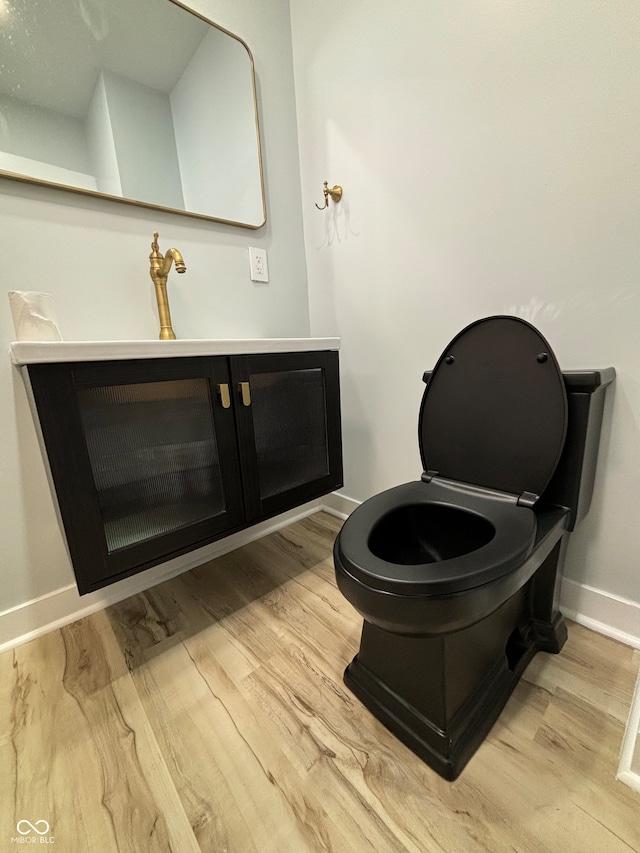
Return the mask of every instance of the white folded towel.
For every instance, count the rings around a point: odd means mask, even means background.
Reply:
[[[12,291],[8,293],[17,341],[58,341],[62,340],[58,325],[55,309],[54,298],[51,294],[33,291]]]

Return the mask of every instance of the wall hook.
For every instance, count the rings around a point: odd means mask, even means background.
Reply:
[[[335,203],[340,201],[343,191],[341,186],[337,185],[330,189],[327,181],[325,181],[323,190],[324,196],[324,204],[321,208],[316,202],[317,209],[322,210],[328,207],[328,201],[329,195]]]

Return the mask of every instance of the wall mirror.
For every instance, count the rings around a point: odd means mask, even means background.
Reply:
[[[173,0],[0,0],[0,175],[120,201],[253,228],[263,225],[266,218],[253,61],[248,46],[240,39]]]

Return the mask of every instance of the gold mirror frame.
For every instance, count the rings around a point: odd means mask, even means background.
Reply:
[[[174,90],[159,95],[169,103],[170,98],[188,76],[185,72],[195,64],[194,59],[198,55],[199,82],[201,90],[204,82],[212,81],[212,89],[217,85],[221,90],[224,85],[215,83],[224,75],[202,77],[203,68],[211,68],[211,62],[221,63],[228,54],[233,60],[227,64],[242,68],[242,78],[236,78],[216,96],[228,110],[227,124],[237,133],[239,124],[244,135],[241,145],[237,137],[230,141],[213,140],[213,134],[206,131],[192,135],[192,144],[186,145],[186,149],[191,149],[188,164],[181,167],[176,158],[177,181],[183,196],[186,196],[184,172],[191,170],[192,191],[195,195],[209,193],[205,198],[214,197],[221,206],[212,210],[188,209],[161,202],[156,198],[144,198],[104,191],[31,174],[25,169],[4,168],[4,163],[0,160],[0,176],[12,180],[35,184],[151,209],[247,228],[254,230],[263,226],[266,221],[266,206],[253,56],[247,44],[239,37],[189,8],[178,0],[146,0],[146,5],[138,0],[132,5],[129,0],[124,0],[127,11],[126,21],[118,10],[114,11],[114,0],[105,4],[103,0],[74,0],[74,13],[78,8],[82,19],[87,28],[97,22],[90,20],[96,9],[101,10],[107,30],[109,25],[108,15],[113,17],[113,30],[126,27],[128,38],[131,31],[131,20],[135,16],[143,29],[138,35],[144,41],[145,49],[151,50],[150,41],[163,38],[165,50],[157,61],[164,61],[171,53],[180,34],[176,32],[176,25],[167,26],[167,15],[175,24],[176,12],[190,16],[187,26],[192,30],[195,26],[193,19],[207,25],[201,41],[183,70]],[[5,4],[7,11],[0,15],[0,49],[5,63],[0,70],[0,84],[5,77],[4,85],[0,85],[0,149],[5,147],[2,143],[3,136],[10,140],[12,125],[3,114],[3,105],[18,106],[18,110],[37,109],[56,115],[45,100],[45,106],[22,102],[7,93],[27,89],[27,85],[22,86],[19,79],[12,79],[11,57],[2,45],[3,34],[11,41],[10,16],[18,7],[20,22],[31,14],[30,26],[24,25],[24,37],[28,32],[33,39],[32,54],[39,56],[37,37],[33,20],[36,3],[32,0],[22,0],[25,8],[21,11],[14,0],[11,4]],[[114,70],[112,56],[111,67],[104,66],[97,69],[100,82],[104,87],[103,74],[111,76],[110,82],[118,86],[122,82],[139,88],[143,97],[149,85],[148,79],[145,84],[126,76],[120,69]],[[211,176],[203,180],[204,173],[194,169],[192,163],[204,164],[212,161],[221,162],[218,172],[219,178]],[[210,99],[208,88],[206,99],[192,97],[190,117],[204,113],[203,105],[216,99],[215,91]],[[153,134],[145,135],[141,133],[137,137],[143,140],[151,159],[161,141]],[[152,194],[166,184],[167,169],[147,183],[152,187]],[[176,150],[181,129],[176,130],[176,120],[173,106],[169,106],[173,135]],[[15,153],[15,143],[13,152],[0,151],[0,156],[4,155],[5,159],[28,162],[28,158]],[[99,55],[102,45],[93,33],[94,40],[88,47]],[[228,160],[222,159],[228,155],[234,155],[237,159],[235,176]],[[44,172],[50,167],[62,171],[48,162],[31,159],[35,166],[44,165]],[[44,84],[55,88],[57,75],[50,73]],[[227,194],[225,202],[219,202],[223,194],[216,191],[216,179]],[[39,98],[47,98],[40,84],[33,84],[33,92],[37,90]],[[52,40],[48,25],[43,20],[42,29],[47,31],[45,38],[50,46]],[[46,3],[47,8],[55,7],[59,19],[61,1],[57,0],[55,4]],[[127,48],[115,48],[121,51],[125,65],[124,54],[132,54],[130,43]],[[238,92],[238,101],[228,99],[226,92]],[[143,163],[143,170],[147,167],[145,157],[138,152],[138,164]],[[121,158],[126,159],[127,153],[124,147],[119,151]],[[154,15],[150,24],[149,6],[153,6]],[[216,127],[225,123],[216,115]],[[245,106],[244,113],[240,116],[240,101]],[[155,95],[150,99],[145,98],[140,104],[150,103]],[[80,22],[74,19],[74,26],[82,28]],[[66,21],[60,21],[60,26],[66,27]],[[207,52],[203,52],[205,40],[207,44]],[[241,200],[235,210],[236,198]],[[94,78],[94,93],[98,88]],[[87,175],[91,179],[95,178],[95,173]],[[61,53],[63,48],[54,41]],[[110,125],[112,137],[114,121]],[[21,56],[26,51],[23,43]],[[47,61],[43,65],[47,73]],[[76,61],[78,56],[73,56],[72,61]],[[32,55],[30,68],[34,64]],[[1,8],[5,0],[0,0]],[[188,163],[185,156],[183,164]],[[67,116],[61,117],[67,122]],[[49,26],[56,22],[50,21]],[[101,39],[106,43],[108,39]]]

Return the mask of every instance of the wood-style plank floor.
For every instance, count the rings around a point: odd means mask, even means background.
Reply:
[[[47,840],[58,853],[268,853],[424,851],[514,853],[637,853],[640,849],[640,796],[615,780],[619,751],[640,659],[640,653],[572,623],[564,650],[559,656],[537,655],[491,733],[454,784],[439,778],[368,713],[343,685],[341,672],[358,649],[361,620],[335,588],[330,547],[341,522],[320,513],[0,657],[0,853],[41,847]],[[15,841],[19,820],[50,831],[31,843]],[[37,834],[22,822],[28,838]]]

